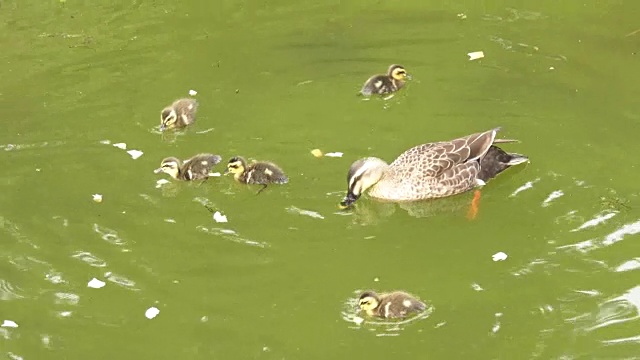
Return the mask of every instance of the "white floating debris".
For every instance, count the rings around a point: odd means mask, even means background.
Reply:
[[[208,176],[213,177],[220,177],[221,175],[221,173],[217,172],[213,172],[215,173],[209,173]]]
[[[170,223],[176,223],[176,220],[171,218],[166,218],[168,219],[164,219],[165,222]]]
[[[564,192],[560,190],[555,190],[557,191],[553,191],[543,202],[542,206],[544,207],[549,206],[550,202],[554,200],[563,196],[564,194]]]
[[[197,91],[192,89],[190,91],[189,89],[189,94],[190,96],[194,96],[197,95]]]
[[[224,223],[228,222],[226,215],[221,214],[219,211],[217,211],[213,214],[213,218],[216,222],[220,223]]]
[[[476,52],[471,52],[467,54],[469,57],[469,59],[470,61],[479,59],[484,58],[484,52],[482,51],[474,51]]]
[[[18,326],[19,325],[15,322],[11,320],[4,320],[1,326],[2,327],[6,327],[17,328]]]
[[[116,143],[114,144],[113,145],[113,146],[119,148],[123,150],[126,150],[127,145],[125,144],[127,143]]]
[[[495,262],[499,261],[503,261],[507,259],[508,255],[506,253],[502,252],[498,252],[498,253],[492,255],[492,260]]]
[[[548,70],[552,70],[556,69],[552,66],[548,68],[550,69]]]
[[[343,155],[343,153],[341,152],[331,152],[327,153],[323,156],[330,157],[342,157]]]
[[[100,194],[93,194],[92,197],[93,201],[94,201],[98,203],[102,202],[103,198],[104,197]]]
[[[467,18],[467,15],[463,13],[458,13],[457,16],[459,19],[463,20]]]
[[[317,148],[312,150],[311,149],[311,153],[314,157],[319,158],[325,155],[323,153],[320,149]]]
[[[60,313],[59,311],[59,316],[64,317],[70,317],[72,315],[72,311],[61,311]]]
[[[98,143],[102,144],[107,145],[111,144],[111,141],[107,139],[108,140],[102,140]]]
[[[478,291],[484,291],[484,290],[479,284],[475,283],[474,282],[471,286],[473,290]]]
[[[379,282],[379,278],[378,277],[374,278],[373,282],[374,281],[375,282]]]
[[[364,319],[362,317],[356,316],[353,318],[353,322],[358,325],[361,325],[364,321]]]
[[[160,312],[160,310],[155,307],[151,307],[145,311],[145,317],[149,319],[152,319],[156,317]]]
[[[134,159],[134,160],[139,158],[139,157],[143,155],[143,152],[139,150],[130,150],[126,152]]]
[[[104,287],[106,284],[106,283],[96,278],[92,278],[88,283],[88,287],[92,288],[97,289]]]

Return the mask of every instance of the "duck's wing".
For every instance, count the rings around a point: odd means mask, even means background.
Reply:
[[[420,145],[408,150],[397,158],[391,165],[397,167],[401,166],[413,171],[417,170],[428,177],[439,177],[444,174],[446,179],[461,178],[465,176],[470,176],[477,175],[477,166],[465,164],[477,164],[476,160],[482,157],[489,149],[495,138],[498,128],[487,131],[473,134],[453,140]]]
[[[260,173],[265,175],[265,181],[274,183],[279,184],[285,184],[289,181],[288,177],[280,167],[274,163],[270,162],[261,162],[254,165],[254,170]]]
[[[208,154],[199,154],[187,160],[183,163],[183,167],[191,180],[202,177],[208,177],[210,171],[213,166],[221,162],[222,158],[218,155]]]

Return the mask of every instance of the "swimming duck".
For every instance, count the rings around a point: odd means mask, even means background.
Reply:
[[[155,173],[165,172],[175,179],[180,180],[206,180],[210,175],[211,168],[222,160],[221,156],[210,154],[198,154],[184,161],[182,161],[175,157],[168,157],[162,160],[160,168],[154,170]]]
[[[175,128],[181,128],[193,123],[195,119],[198,103],[195,99],[187,98],[183,98],[175,101],[169,106],[165,108],[161,111],[161,125],[160,130],[163,131],[166,129]]]
[[[259,193],[265,189],[269,183],[282,184],[288,183],[288,178],[283,171],[283,170],[273,163],[264,161],[248,164],[244,158],[237,155],[229,160],[225,174],[229,173],[233,173],[236,181],[247,184],[259,184],[263,186],[258,192]]]
[[[386,75],[374,75],[367,80],[360,91],[360,94],[368,97],[373,94],[384,95],[396,92],[404,86],[406,80],[411,78],[410,77],[403,66],[395,64],[389,67]]]
[[[493,144],[511,142],[516,140],[495,139],[499,128],[487,131],[473,134],[453,140],[419,145],[407,150],[395,159],[390,165],[378,158],[370,157],[357,160],[351,166],[347,176],[348,188],[347,195],[339,205],[343,208],[350,207],[366,190],[372,198],[391,201],[412,201],[445,197],[461,193],[482,185],[509,167],[528,161],[527,156],[506,152]]]
[[[401,291],[396,291],[384,294],[378,294],[373,291],[364,291],[359,298],[359,305],[360,309],[366,312],[370,316],[385,318],[404,318],[412,313],[418,313],[423,311],[427,308],[425,304],[408,293]]]

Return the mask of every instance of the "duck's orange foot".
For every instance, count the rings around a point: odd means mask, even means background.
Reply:
[[[475,190],[473,199],[471,203],[471,205],[467,213],[467,219],[472,220],[476,218],[479,208],[481,193],[479,190]]]

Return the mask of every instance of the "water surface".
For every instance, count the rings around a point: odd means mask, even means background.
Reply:
[[[581,4],[540,1],[443,3],[434,1],[372,2],[154,2],[135,1],[101,5],[80,1],[25,3],[13,1],[0,3],[1,131],[0,220],[0,321],[11,320],[19,327],[0,327],[0,353],[11,359],[69,358],[311,359],[386,358],[558,359],[633,358],[639,353],[640,289],[638,281],[640,220],[635,129],[640,121],[637,4],[631,1]],[[472,193],[419,206],[400,206],[361,199],[353,212],[339,212],[336,205],[346,191],[345,174],[353,159],[375,155],[390,161],[407,148],[425,142],[449,139],[498,126],[503,137],[520,139],[507,149],[530,156],[531,164],[510,170],[483,189],[478,217],[470,221],[466,216]],[[172,182],[158,187],[153,170],[164,156],[188,157],[201,151],[275,161],[289,173],[291,184],[271,187],[257,197],[254,189],[233,183],[230,178],[213,178],[202,185]],[[406,289],[430,304],[429,315],[404,324],[352,323],[356,293],[370,288],[381,290]],[[364,101],[354,95],[368,75],[384,71],[390,63],[402,63],[415,79],[393,99]],[[200,102],[197,125],[176,137],[157,133],[160,109],[192,88]],[[342,158],[313,158],[310,149],[345,152]],[[215,223],[204,204],[226,215],[229,223]],[[86,286],[94,276],[107,284],[98,290]],[[470,62],[466,53],[482,50],[486,56]],[[161,311],[152,321],[143,315],[152,306]],[[505,262],[491,260],[498,251],[509,255]],[[143,151],[135,161],[125,150]],[[95,193],[104,195],[102,204],[91,201]],[[112,146],[124,142],[127,150]]]

